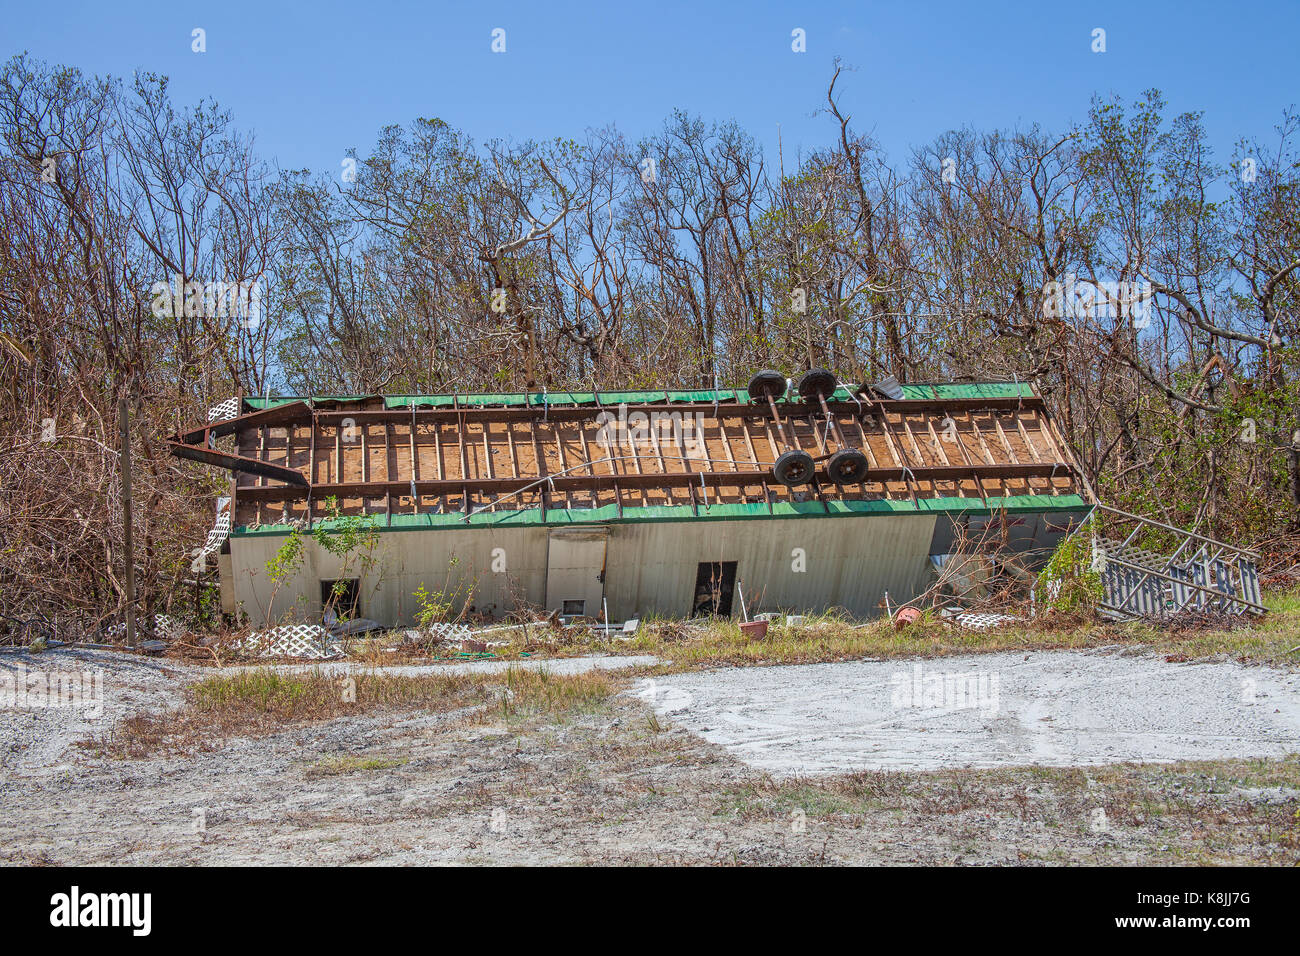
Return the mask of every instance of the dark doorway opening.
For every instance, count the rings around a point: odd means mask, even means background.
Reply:
[[[691,612],[691,616],[718,616],[727,617],[731,615],[733,595],[736,577],[737,562],[703,562],[698,565],[697,575]]]
[[[341,579],[339,580],[324,580],[320,581],[322,609],[332,609],[339,620],[351,620],[360,616],[359,605],[359,579]]]

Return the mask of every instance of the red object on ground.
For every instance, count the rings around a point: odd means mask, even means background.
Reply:
[[[915,622],[921,618],[921,611],[914,607],[902,607],[895,615],[894,619],[895,627],[899,629],[903,628]]]
[[[762,639],[767,633],[769,622],[766,620],[760,620],[743,623],[739,625],[741,631],[752,639]]]

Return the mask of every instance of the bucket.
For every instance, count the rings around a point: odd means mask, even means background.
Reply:
[[[758,620],[739,624],[740,629],[748,638],[756,640],[764,638],[767,632],[769,624],[768,620]]]
[[[912,607],[903,607],[895,614],[894,621],[896,629],[901,629],[918,621],[921,617],[921,612],[918,608]]]

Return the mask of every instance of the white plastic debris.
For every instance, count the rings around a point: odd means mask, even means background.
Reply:
[[[1020,622],[1021,618],[1012,615],[997,613],[988,613],[966,612],[955,616],[954,620],[961,627],[972,630],[983,630],[1007,624]]]

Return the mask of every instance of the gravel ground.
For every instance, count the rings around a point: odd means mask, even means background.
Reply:
[[[181,705],[183,685],[212,671],[161,659],[101,651],[60,648],[36,654],[6,652],[0,655],[0,770],[24,769],[63,772],[70,768],[72,743],[101,732],[117,720],[140,713],[158,713]],[[7,682],[39,672],[55,675],[76,675],[85,689],[84,706],[16,707],[3,694]]]
[[[882,661],[730,669],[666,678],[647,695],[657,711],[722,746],[752,767],[780,776],[875,770],[918,770],[1019,765],[1082,766],[1129,761],[1205,760],[1259,756],[1276,757],[1300,751],[1300,675],[1228,663],[1171,663],[1154,656],[1056,651],[957,657],[922,662]]]
[[[111,761],[73,745],[127,714],[164,711],[180,704],[183,684],[213,671],[109,654],[62,652],[39,657],[41,668],[104,669],[104,712],[98,720],[67,710],[27,714],[1,710],[0,862],[110,865],[193,864],[280,865],[326,864],[631,863],[738,864],[917,863],[921,864],[1300,862],[1300,762],[1295,759],[1055,770],[1044,767],[788,777],[746,763],[777,746],[746,749],[741,727],[727,746],[712,740],[725,711],[760,729],[750,743],[792,734],[788,721],[802,713],[811,721],[802,753],[836,747],[829,723],[844,701],[870,695],[865,676],[886,665],[844,664],[717,671],[637,681],[598,711],[555,720],[487,725],[474,713],[376,712],[288,728],[258,739],[237,738],[200,753]],[[1056,757],[1086,755],[1087,729],[1125,717],[1122,702],[1148,702],[1159,719],[1182,713],[1179,725],[1213,752],[1234,749],[1219,722],[1240,719],[1229,735],[1251,753],[1294,748],[1294,678],[1268,671],[1227,666],[1184,684],[1202,665],[1063,654],[943,659],[942,668],[997,668],[1002,676],[998,714],[1019,722],[1077,724],[1077,733],[1049,737]],[[1035,658],[1058,684],[1042,713],[1022,711]],[[1254,679],[1258,715],[1217,699],[1238,679]],[[854,726],[836,762],[867,749]],[[899,728],[912,747],[926,740],[920,726],[903,721]],[[1116,736],[1137,739],[1150,731],[1117,723]],[[1007,745],[998,754],[1049,753]],[[767,720],[757,709],[766,699],[775,717]],[[1171,682],[1177,693],[1159,693],[1159,681]],[[966,740],[989,734],[973,725]]]
[[[207,668],[180,664],[168,660],[102,651],[60,648],[34,655],[23,653],[0,653],[0,679],[38,672],[78,676],[86,689],[86,706],[37,707],[18,708],[6,704],[0,683],[0,770],[18,769],[66,771],[74,743],[100,734],[124,717],[145,713],[159,714],[182,704],[184,684],[206,677],[254,669],[250,667]],[[498,673],[509,667],[531,670],[545,668],[554,674],[576,674],[594,669],[609,670],[655,664],[658,659],[648,656],[613,656],[506,662],[482,660],[423,665],[384,666],[382,673],[394,676],[416,676],[447,672]],[[340,675],[367,670],[367,665],[347,661],[296,665],[275,665],[271,669],[286,673],[319,671]]]

